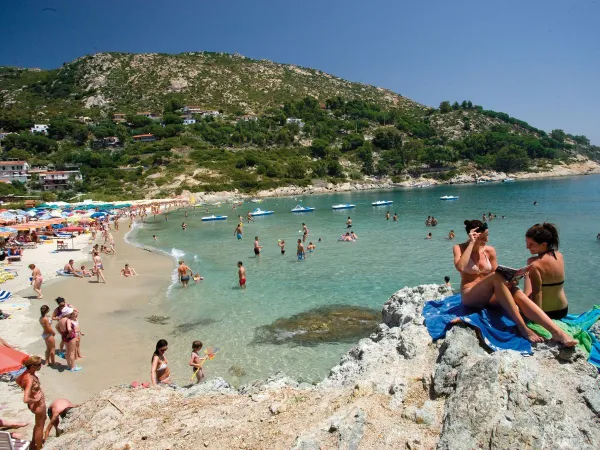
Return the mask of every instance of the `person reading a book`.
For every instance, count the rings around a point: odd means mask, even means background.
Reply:
[[[467,242],[453,246],[454,262],[456,269],[461,275],[461,295],[462,303],[466,306],[476,308],[499,305],[504,309],[515,324],[520,334],[531,342],[542,342],[543,338],[527,327],[521,313],[528,319],[543,326],[551,333],[553,339],[567,346],[573,346],[578,343],[564,332],[544,313],[542,309],[521,291],[515,283],[528,268],[516,270],[508,282],[503,272],[495,272],[498,267],[496,252],[492,246],[487,245],[489,235],[488,224],[478,220],[465,220],[464,225],[469,238]]]
[[[559,241],[558,231],[555,225],[550,223],[536,224],[526,231],[526,247],[531,253],[537,255],[528,259],[527,264],[532,267],[525,275],[525,283],[524,292],[535,303],[552,319],[560,320],[568,314],[568,302],[563,287],[565,279],[564,262],[563,255],[558,251]]]

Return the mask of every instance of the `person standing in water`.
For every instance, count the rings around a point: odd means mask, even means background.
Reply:
[[[348,218],[346,222],[346,224],[347,228],[351,228],[352,226],[352,220],[350,216],[348,216]]]
[[[393,217],[393,221],[395,222],[398,221],[398,217],[397,213],[394,213]]]
[[[187,225],[184,221],[181,226],[183,231],[186,231]]]
[[[183,287],[187,287],[190,279],[190,275],[193,275],[193,271],[186,265],[185,265],[183,260],[180,260],[179,263],[178,270],[178,274]]]
[[[388,220],[390,220],[390,211],[387,211],[386,214],[386,220],[390,221]]]
[[[305,259],[305,250],[301,239],[298,239],[297,246],[297,255],[298,261],[301,261]]]
[[[244,267],[242,261],[238,261],[237,265],[238,267],[238,272],[239,284],[241,289],[245,289],[246,287],[246,272]]]
[[[263,247],[259,245],[259,240],[258,236],[255,236],[254,247],[254,253],[256,257],[259,257],[260,255],[260,251],[262,248]]]
[[[309,233],[309,231],[305,223],[302,223],[302,227],[303,235],[302,242],[305,242],[307,237]]]
[[[237,240],[241,240],[243,237],[243,225],[241,221],[237,224],[237,225],[234,231],[234,236],[238,237],[237,238]]]
[[[284,255],[285,253],[285,241],[283,240],[279,240],[278,243],[279,248],[280,246],[281,254]]]

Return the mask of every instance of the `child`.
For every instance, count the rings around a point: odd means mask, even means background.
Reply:
[[[450,278],[449,276],[445,276],[444,278],[445,284],[445,286],[450,287],[451,287]]]
[[[284,255],[285,253],[285,241],[283,240],[279,240],[278,243],[279,248],[280,246],[281,254]]]
[[[206,360],[206,357],[202,358],[198,355],[203,345],[201,341],[194,341],[192,344],[192,350],[190,358],[189,364],[192,368],[192,369],[196,376],[197,384],[201,382],[205,375],[204,375],[202,367],[202,363]]]
[[[197,283],[202,280],[204,280],[203,276],[202,278],[198,273],[193,276],[193,280]]]
[[[83,332],[82,334],[78,323],[78,311],[74,310],[71,317],[71,322],[74,328],[74,330],[76,334],[76,344],[75,359],[79,359],[83,358],[80,351],[80,342],[81,336],[84,336]]]

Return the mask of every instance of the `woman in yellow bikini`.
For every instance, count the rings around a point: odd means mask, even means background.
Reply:
[[[551,333],[553,339],[567,346],[573,346],[578,343],[558,327],[539,306],[532,301],[515,285],[507,282],[501,273],[495,273],[498,266],[495,248],[487,245],[489,234],[488,225],[478,220],[465,220],[464,225],[469,238],[467,242],[454,245],[453,250],[455,267],[461,275],[461,285],[462,303],[467,306],[477,308],[484,308],[490,305],[500,304],[516,325],[520,334],[531,342],[542,342],[543,338],[527,327],[521,314],[530,320],[541,325]]]

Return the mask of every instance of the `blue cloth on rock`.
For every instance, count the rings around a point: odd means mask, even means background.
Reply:
[[[451,321],[458,318],[467,324],[478,329],[485,344],[492,350],[513,350],[525,355],[532,355],[531,343],[526,339],[520,336],[515,323],[509,318],[501,307],[480,309],[468,307],[462,304],[460,293],[437,301],[430,301],[425,304],[423,311],[426,326],[431,337],[435,340],[445,337],[447,330],[453,325]]]
[[[576,326],[587,332],[592,342],[592,346],[590,350],[590,354],[588,360],[590,363],[600,368],[600,342],[589,330],[600,318],[600,305],[595,305],[593,308],[579,315],[569,314],[561,320],[567,324],[572,326]]]

